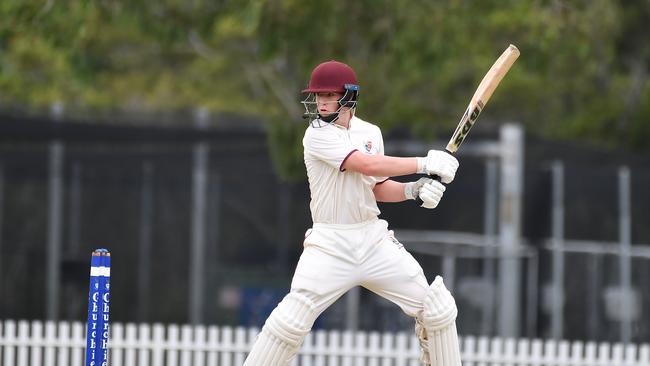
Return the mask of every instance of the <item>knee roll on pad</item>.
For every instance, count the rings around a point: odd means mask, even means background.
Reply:
[[[318,315],[315,304],[306,296],[298,293],[291,292],[281,301],[268,318],[261,332],[258,336],[243,366],[289,366],[291,362]]]
[[[303,339],[309,332],[317,316],[314,303],[308,298],[302,294],[291,292],[285,297],[273,311],[267,320],[264,326],[264,330],[274,335],[281,341],[292,347],[299,347]]]
[[[428,331],[435,331],[446,327],[455,321],[458,312],[455,301],[449,290],[445,287],[442,279],[440,276],[436,276],[435,280],[430,286],[424,301],[423,321]]]

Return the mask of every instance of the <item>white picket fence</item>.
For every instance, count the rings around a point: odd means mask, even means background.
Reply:
[[[247,351],[257,333],[257,329],[218,327],[134,324],[117,324],[111,324],[110,353],[110,365],[118,366],[242,366]],[[520,366],[650,366],[650,345],[629,345],[600,343],[562,342],[520,339],[478,338],[466,336],[461,339],[463,365],[480,366]],[[380,333],[324,331],[314,331],[307,338],[293,366],[418,366],[419,348],[414,335],[404,333]],[[30,366],[43,365],[54,366],[83,365],[85,342],[84,324],[80,322],[61,322],[17,321],[7,320],[0,323],[0,360],[2,366]]]

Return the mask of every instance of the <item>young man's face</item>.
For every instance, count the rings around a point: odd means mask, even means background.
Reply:
[[[316,100],[318,111],[320,115],[325,117],[338,110],[339,106],[338,101],[343,97],[343,93],[327,92],[316,93]]]

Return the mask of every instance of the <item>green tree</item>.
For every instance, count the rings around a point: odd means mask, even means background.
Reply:
[[[0,7],[0,99],[5,107],[18,105],[30,110],[42,110],[57,100],[66,103],[68,110],[94,114],[120,112],[176,112],[204,106],[214,112],[240,113],[260,116],[266,124],[277,170],[286,180],[304,179],[300,142],[306,124],[301,120],[300,91],[306,84],[312,67],[327,59],[341,59],[354,67],[362,84],[359,115],[386,128],[407,126],[425,138],[453,129],[480,79],[500,52],[513,42],[523,53],[486,108],[481,124],[506,120],[523,122],[529,132],[556,138],[579,139],[607,146],[631,146],[642,150],[649,135],[650,93],[648,74],[650,53],[645,26],[650,19],[650,6],[647,1],[594,0],[589,2],[492,0],[478,2],[381,0],[337,1],[314,0],[309,2],[293,0],[98,1],[76,0],[64,2],[25,0],[4,0]]]

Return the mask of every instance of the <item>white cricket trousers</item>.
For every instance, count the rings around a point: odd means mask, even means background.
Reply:
[[[424,301],[429,287],[421,267],[387,229],[387,221],[375,219],[367,222],[351,225],[334,225],[316,224],[307,233],[304,243],[304,249],[299,261],[292,281],[291,290],[274,310],[265,323],[243,366],[288,366],[294,357],[317,317],[336,300],[353,287],[362,286],[397,304],[406,314],[420,319],[423,315]]]
[[[291,291],[299,292],[312,300],[318,315],[354,286],[361,286],[385,298],[399,306],[408,315],[414,317],[422,313],[424,300],[428,288],[428,284],[420,265],[394,237],[385,220],[376,219],[362,223],[345,225],[315,223],[312,229],[307,231],[303,251],[297,265],[291,286]]]

